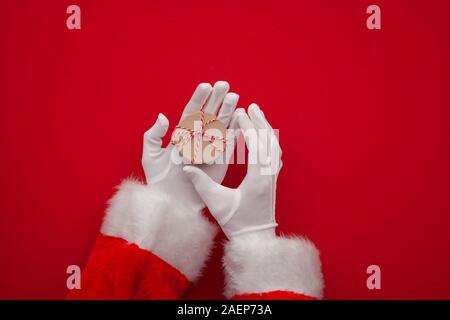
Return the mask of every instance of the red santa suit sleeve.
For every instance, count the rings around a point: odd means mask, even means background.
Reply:
[[[179,299],[189,286],[198,278],[211,250],[217,230],[216,226],[203,216],[201,210],[190,210],[169,198],[167,194],[151,187],[132,180],[127,180],[118,187],[118,191],[110,201],[102,226],[86,266],[81,275],[81,289],[74,289],[69,292],[67,299]]]
[[[233,299],[259,299],[263,300],[276,299],[293,299],[310,300],[322,298],[324,285],[319,254],[317,249],[312,242],[304,238],[296,237],[279,237],[256,233],[233,237],[225,246],[225,251],[223,260],[226,284],[225,289],[225,297]]]

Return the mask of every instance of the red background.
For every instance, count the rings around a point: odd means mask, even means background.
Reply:
[[[82,30],[71,31],[66,28],[66,11],[69,1],[9,1],[2,1],[0,12],[0,134],[2,146],[0,161],[0,298],[64,298],[66,291],[66,267],[70,264],[84,265],[99,228],[107,200],[120,180],[131,174],[142,176],[140,165],[142,134],[153,122],[159,112],[164,112],[174,125],[198,82],[226,80],[241,97],[240,107],[257,101],[275,128],[279,128],[284,164],[278,187],[277,216],[282,233],[307,234],[321,249],[328,299],[450,298],[450,111],[449,76],[450,38],[448,18],[450,1],[75,1],[82,9]],[[189,295],[195,298],[216,298],[221,296],[223,280],[218,249],[207,269],[205,276]],[[382,30],[369,31],[366,27],[366,7],[377,3],[382,9]],[[382,272],[382,290],[366,289],[366,267],[372,264],[380,265]],[[230,169],[225,184],[236,185],[245,172],[245,165]]]

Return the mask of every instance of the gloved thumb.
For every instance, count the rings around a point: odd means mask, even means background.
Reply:
[[[239,204],[240,198],[240,194],[239,190],[226,187],[219,184],[213,180],[202,170],[193,166],[185,166],[183,169],[184,172],[191,181],[200,197],[201,197],[213,216],[221,226],[225,225],[234,214]]]
[[[162,137],[164,137],[168,130],[169,122],[167,118],[160,112],[157,119],[154,124],[149,130],[145,132],[144,137],[144,152],[150,155],[157,153],[161,150],[162,141]]]

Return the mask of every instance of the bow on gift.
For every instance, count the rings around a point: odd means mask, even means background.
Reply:
[[[195,144],[193,158],[190,160],[194,163],[197,158],[200,151],[200,146],[205,139],[210,142],[216,152],[224,152],[226,144],[226,138],[223,136],[218,136],[206,132],[211,129],[206,129],[206,126],[214,122],[219,120],[215,117],[205,121],[205,113],[202,111],[200,111],[200,121],[196,120],[194,120],[193,128],[189,128],[181,125],[180,124],[176,126],[173,135],[172,133],[171,143],[177,147],[180,152],[186,144],[193,140],[195,141]],[[200,122],[200,127],[195,125]],[[215,142],[217,141],[221,142],[219,145]]]

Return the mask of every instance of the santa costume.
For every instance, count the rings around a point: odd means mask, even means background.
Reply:
[[[82,274],[82,288],[70,290],[68,299],[180,299],[189,287],[201,276],[201,272],[209,256],[217,230],[217,227],[200,212],[193,212],[179,207],[174,203],[169,203],[163,194],[152,191],[151,186],[147,186],[135,181],[128,180],[122,183],[117,193],[111,200],[101,229],[85,269]],[[308,239],[278,237],[265,239],[263,235],[250,235],[246,237],[232,239],[226,243],[223,261],[225,276],[225,297],[235,299],[313,299],[322,297],[323,282],[318,251]],[[151,229],[142,230],[141,225],[151,226]]]
[[[275,205],[277,176],[281,168],[281,149],[272,129],[257,105],[250,105],[247,113],[242,109],[236,109],[237,95],[228,92],[228,83],[218,82],[213,88],[208,84],[200,84],[185,109],[184,114],[203,108],[215,115],[229,128],[236,124],[244,131],[267,130],[271,139],[257,133],[257,140],[270,158],[275,159],[275,171],[264,174],[267,164],[249,164],[246,177],[237,189],[225,188],[220,184],[227,170],[227,165],[221,164],[199,167],[178,165],[172,159],[174,147],[161,148],[161,138],[166,134],[169,124],[167,118],[160,113],[155,124],[144,136],[144,149],[142,162],[147,183],[130,180],[124,181],[110,201],[102,226],[87,264],[81,276],[81,288],[70,290],[67,299],[181,299],[186,291],[201,275],[202,270],[209,257],[218,228],[216,224],[207,219],[202,212],[206,205],[229,240],[225,244],[223,264],[225,274],[224,297],[232,299],[322,299],[323,285],[319,252],[309,240],[299,237],[283,237],[275,235]],[[245,138],[250,154],[258,152]]]

